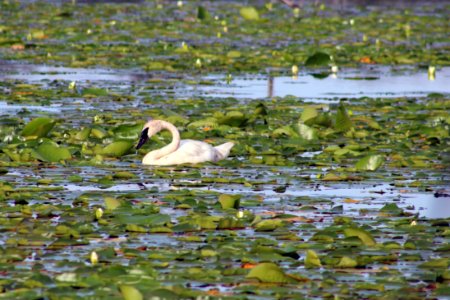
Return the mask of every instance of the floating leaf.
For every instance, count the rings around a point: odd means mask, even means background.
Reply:
[[[109,197],[105,197],[104,200],[105,205],[107,209],[112,210],[113,210],[122,205],[122,202],[119,200],[115,198]]]
[[[305,122],[311,119],[316,117],[318,114],[318,112],[316,108],[312,107],[306,107],[302,112],[300,118],[301,121],[304,122]]]
[[[247,274],[246,278],[252,278],[257,279],[261,282],[266,283],[294,283],[297,281],[285,274],[281,268],[277,265],[273,263],[261,263],[256,266]]]
[[[209,14],[205,7],[201,6],[198,6],[197,13],[197,18],[200,20],[204,20],[209,18]]]
[[[374,171],[376,170],[383,164],[384,160],[384,156],[382,155],[369,155],[361,159],[355,164],[355,168],[358,170],[363,171]]]
[[[247,20],[252,20],[254,21],[259,20],[259,14],[257,10],[253,7],[243,7],[240,9],[240,13],[243,18]]]
[[[161,214],[141,215],[125,214],[120,214],[116,216],[116,217],[120,223],[125,224],[134,224],[143,226],[144,225],[156,226],[160,226],[170,222],[170,217],[169,215]]]
[[[303,139],[308,140],[312,140],[317,139],[317,133],[315,129],[304,124],[298,124],[299,134]]]
[[[143,296],[139,290],[132,286],[125,285],[121,285],[119,288],[124,300],[142,300],[144,299]]]
[[[345,228],[344,231],[344,235],[347,237],[357,237],[367,246],[372,246],[376,245],[376,242],[369,232],[366,231],[360,228]]]
[[[357,261],[349,257],[345,256],[344,255],[336,266],[340,268],[353,268],[357,266],[358,265]]]
[[[55,143],[51,142],[44,142],[37,148],[33,154],[37,159],[48,162],[58,162],[64,160],[70,159],[72,157],[70,152],[67,148],[61,147]]]
[[[440,258],[438,259],[432,259],[419,265],[420,268],[428,268],[432,269],[439,268],[448,268],[449,264],[449,259],[447,258]]]
[[[220,194],[218,200],[221,205],[223,209],[227,209],[231,208],[238,209],[239,207],[241,195],[234,195],[224,194]]]
[[[108,145],[100,151],[100,154],[117,157],[123,156],[125,154],[131,149],[133,145],[131,142],[125,141],[117,141]]]
[[[272,231],[284,225],[282,220],[275,219],[277,220],[263,220],[257,223],[256,223],[254,227],[256,231]]]
[[[338,108],[335,121],[335,127],[336,131],[341,132],[345,132],[349,130],[353,127],[352,122],[349,116],[345,107],[341,102],[338,107]]]
[[[317,52],[307,58],[304,64],[308,67],[313,67],[328,66],[331,62],[331,58],[329,54],[322,52]]]
[[[92,87],[93,88],[85,88],[82,93],[83,96],[106,96],[108,95],[108,91],[104,89],[100,88],[96,88]]]
[[[22,136],[34,136],[38,138],[43,137],[45,137],[48,133],[54,126],[56,122],[54,120],[50,118],[40,117],[41,118],[36,118],[29,122],[23,129],[21,133]]]
[[[314,250],[308,250],[306,251],[305,266],[307,268],[312,268],[319,267],[321,266],[321,262],[317,254]]]

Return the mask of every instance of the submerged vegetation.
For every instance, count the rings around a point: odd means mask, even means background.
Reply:
[[[450,215],[444,206],[448,205],[450,100],[447,92],[405,97],[393,95],[334,97],[323,99],[305,99],[301,96],[242,98],[212,96],[198,91],[202,87],[218,84],[207,76],[216,71],[229,83],[238,72],[285,74],[310,72],[319,79],[340,68],[379,64],[412,64],[416,67],[449,66],[448,3],[388,10],[382,7],[342,9],[320,3],[295,10],[283,5],[260,2],[245,7],[237,2],[151,1],[136,3],[58,4],[43,2],[24,3],[9,0],[0,2],[0,67],[5,69],[0,86],[0,298],[11,299],[95,299],[194,298],[199,297],[249,299],[295,298],[434,299],[449,296]],[[170,121],[180,129],[182,138],[201,140],[216,145],[228,140],[237,143],[228,159],[215,163],[169,167],[141,166],[142,154],[170,143],[170,134],[160,134],[138,151],[134,149],[144,124],[149,116]],[[63,67],[33,73],[34,64]],[[112,68],[117,77],[101,77],[103,68]],[[81,80],[82,68],[94,70]],[[368,76],[356,79],[377,80]]]

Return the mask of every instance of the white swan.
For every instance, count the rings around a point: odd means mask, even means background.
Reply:
[[[231,149],[235,144],[231,142],[228,142],[215,147],[207,143],[194,140],[180,140],[180,135],[176,127],[172,124],[166,121],[160,120],[150,120],[144,125],[138,145],[136,147],[137,150],[152,136],[162,130],[167,130],[171,132],[172,136],[172,142],[160,149],[149,152],[144,157],[142,163],[145,165],[174,165],[190,163],[193,164],[209,161],[214,162],[224,159],[229,155]]]

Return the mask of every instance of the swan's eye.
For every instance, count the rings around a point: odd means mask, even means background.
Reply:
[[[148,127],[144,129],[141,133],[141,135],[138,143],[136,147],[136,149],[137,149],[141,148],[144,143],[145,145],[145,142],[149,139],[148,136],[148,132],[149,128]]]

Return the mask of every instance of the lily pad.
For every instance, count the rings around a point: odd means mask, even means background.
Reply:
[[[264,283],[293,283],[298,282],[292,278],[285,274],[281,268],[277,265],[273,263],[261,263],[256,266],[247,274],[246,278],[256,279]]]
[[[322,52],[317,52],[307,58],[304,64],[307,67],[319,67],[328,66],[331,62],[331,58],[329,54]]]
[[[38,146],[38,147],[33,153],[34,157],[40,160],[48,162],[57,162],[65,160],[71,159],[72,156],[70,152],[67,148],[61,147],[55,143],[51,142],[45,142]]]
[[[134,145],[130,142],[126,141],[116,141],[108,145],[100,151],[100,154],[106,155],[108,156],[119,157],[124,155],[128,153],[133,146]]]
[[[347,237],[357,237],[367,246],[373,246],[377,245],[375,240],[370,233],[363,229],[359,228],[345,228],[344,231],[344,235]]]
[[[253,7],[243,7],[240,9],[240,13],[243,18],[247,20],[256,21],[260,19],[259,14],[257,10]]]
[[[45,137],[54,126],[56,122],[56,121],[50,118],[40,117],[41,118],[36,118],[29,122],[23,129],[21,133],[22,136],[30,137],[32,136],[37,138],[44,137]]]
[[[376,170],[383,164],[384,160],[384,156],[382,155],[369,155],[359,160],[355,165],[355,166],[357,170],[366,171],[374,171]]]

